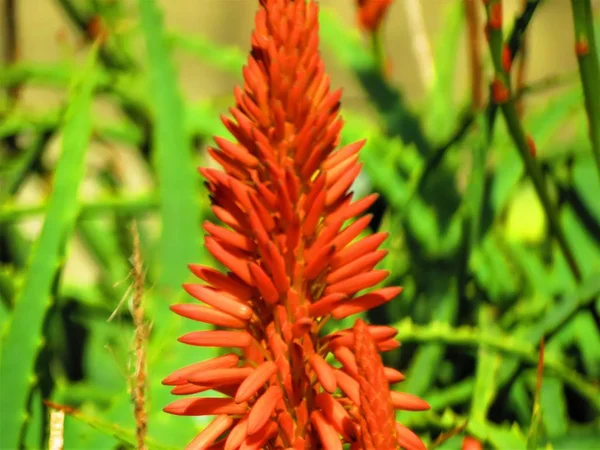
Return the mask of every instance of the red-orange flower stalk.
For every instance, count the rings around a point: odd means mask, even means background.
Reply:
[[[407,428],[395,421],[394,409],[417,410],[425,410],[429,408],[428,404],[419,398],[411,395],[397,392],[390,394],[389,385],[389,380],[375,341],[365,322],[359,319],[354,327],[355,353],[360,393],[359,418],[361,430],[361,441],[356,447],[366,450],[395,449],[399,445],[403,448],[410,450],[427,450],[417,435]]]
[[[392,2],[392,0],[356,0],[358,9],[357,13],[359,25],[366,31],[373,32],[379,28],[388,9]]]
[[[331,318],[344,318],[390,301],[402,291],[398,287],[388,287],[360,294],[387,278],[387,271],[373,269],[386,253],[377,249],[386,237],[385,232],[357,239],[369,224],[370,216],[360,217],[376,198],[374,194],[353,202],[350,189],[361,168],[357,155],[365,141],[338,148],[343,121],[339,116],[341,91],[330,92],[330,83],[318,50],[318,7],[315,1],[261,0],[247,65],[243,68],[244,87],[235,89],[236,106],[222,120],[237,142],[215,137],[217,146],[208,150],[224,171],[201,168],[211,194],[212,210],[222,224],[205,223],[207,250],[227,269],[223,272],[193,264],[189,269],[206,284],[185,284],[186,291],[201,303],[172,306],[173,311],[182,316],[217,326],[217,330],[192,332],[179,339],[189,345],[234,348],[233,352],[177,370],[163,381],[177,396],[216,391],[221,395],[178,399],[164,409],[171,414],[218,416],[187,448],[257,449],[261,448],[340,449],[345,442],[361,449],[372,434],[367,425],[387,414],[385,423],[393,423],[393,409],[420,410],[428,407],[421,399],[396,392],[389,393],[389,384],[403,380],[402,373],[382,366],[378,352],[398,348],[395,328],[359,323],[356,328],[323,335],[323,325]],[[399,426],[389,432],[406,448],[418,448],[410,432]],[[367,407],[365,379],[385,406]]]

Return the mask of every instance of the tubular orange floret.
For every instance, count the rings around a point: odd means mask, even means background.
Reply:
[[[343,122],[339,115],[341,91],[332,91],[318,48],[318,6],[315,0],[261,0],[251,40],[252,50],[243,69],[244,85],[234,89],[235,106],[222,121],[234,139],[217,138],[208,153],[223,169],[200,168],[210,194],[212,210],[220,223],[204,222],[206,248],[225,269],[221,271],[191,263],[189,269],[205,284],[185,284],[184,289],[199,302],[173,305],[171,310],[184,317],[217,327],[213,330],[189,332],[178,340],[192,346],[232,348],[237,352],[182,368],[163,380],[176,396],[204,393],[208,397],[182,398],[167,406],[164,411],[178,415],[213,415],[218,417],[190,444],[190,448],[258,449],[263,448],[338,448],[360,442],[362,420],[357,412],[370,407],[365,397],[364,378],[373,381],[376,394],[385,390],[390,408],[422,409],[423,405],[411,397],[390,395],[388,384],[403,381],[402,373],[390,368],[366,368],[363,353],[365,339],[370,339],[370,362],[378,360],[378,352],[397,348],[395,328],[364,325],[365,335],[357,346],[354,328],[323,335],[321,325],[331,317],[341,318],[371,309],[393,299],[402,289],[390,287],[367,291],[387,278],[388,271],[375,269],[387,252],[378,249],[388,234],[380,232],[363,238],[372,216],[361,216],[376,202],[376,193],[353,201],[351,189],[362,167],[357,158],[364,140],[338,149]],[[365,1],[364,22],[376,28],[389,1]],[[398,443],[410,443],[413,435],[393,432]],[[328,362],[331,352],[343,367],[337,369]],[[215,391],[226,397],[212,398],[207,391]]]
[[[399,436],[398,430],[404,430],[403,426],[395,423],[394,409],[415,410],[424,410],[429,409],[429,404],[417,397],[409,394],[397,392],[390,392],[388,378],[376,345],[376,341],[371,330],[360,318],[354,325],[355,351],[360,392],[360,415],[362,423],[361,434],[364,449],[396,448],[396,443],[410,443],[412,448],[419,448],[413,444],[420,441],[417,437],[405,431]]]

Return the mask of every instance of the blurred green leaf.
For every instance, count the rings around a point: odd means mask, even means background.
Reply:
[[[199,206],[199,178],[195,175],[189,135],[185,128],[185,108],[177,87],[177,80],[169,52],[160,12],[154,0],[138,0],[142,29],[146,44],[150,76],[150,93],[156,122],[153,137],[154,163],[158,176],[162,227],[158,261],[160,265],[157,291],[146,296],[147,310],[155,320],[148,356],[148,371],[151,377],[150,394],[152,401],[149,419],[149,435],[155,438],[182,444],[193,437],[193,430],[184,418],[170,418],[161,411],[170,396],[167,389],[160,384],[160,380],[178,367],[176,363],[184,365],[215,355],[215,349],[200,349],[176,344],[175,337],[189,329],[206,329],[207,325],[191,324],[168,312],[168,303],[183,295],[180,286],[187,278],[187,264],[201,260],[204,254],[200,246],[200,230],[201,214]],[[188,427],[189,433],[173,433],[173,422]]]
[[[170,33],[170,41],[177,47],[187,51],[201,60],[205,62],[210,66],[231,74],[237,77],[241,75],[242,68],[246,62],[246,55],[237,48],[233,47],[227,47],[218,45],[203,37],[198,35],[190,36],[175,32]]]
[[[91,120],[90,111],[93,88],[96,80],[92,72],[96,55],[94,50],[88,60],[86,68],[81,74],[75,87],[64,120],[62,154],[56,170],[53,187],[43,228],[36,244],[23,289],[18,295],[11,318],[4,330],[1,346],[0,369],[3,378],[0,389],[3,406],[0,415],[3,430],[1,445],[10,448],[18,448],[26,416],[27,401],[30,390],[36,382],[33,376],[34,361],[43,342],[41,332],[46,313],[51,304],[53,285],[64,258],[65,246],[74,228],[78,207],[78,189],[85,172],[85,157],[91,130]]]

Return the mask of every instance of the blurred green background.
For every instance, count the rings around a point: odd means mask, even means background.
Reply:
[[[383,25],[384,48],[391,67],[390,76],[382,75],[368,35],[357,28],[354,1],[322,0],[321,47],[333,87],[343,87],[344,142],[369,139],[361,156],[365,168],[355,187],[357,197],[376,191],[382,196],[370,212],[376,216],[372,228],[391,232],[384,246],[391,252],[381,265],[393,273],[386,284],[406,287],[399,299],[366,315],[371,322],[396,325],[403,346],[384,358],[407,375],[407,380],[394,388],[419,395],[432,405],[432,412],[401,414],[398,419],[418,432],[433,448],[460,448],[464,435],[474,436],[488,448],[600,449],[600,336],[598,320],[600,285],[600,175],[594,164],[574,44],[571,4],[568,0],[504,1],[506,39],[524,11],[533,12],[524,30],[525,64],[513,64],[513,91],[519,95],[519,125],[535,142],[538,153],[527,170],[503,115],[488,104],[487,88],[494,75],[488,47],[480,32],[482,107],[471,107],[472,84],[465,0],[395,0]],[[178,345],[175,338],[198,327],[167,312],[168,305],[187,300],[179,285],[189,279],[186,263],[216,264],[203,252],[201,220],[213,217],[196,165],[209,164],[203,154],[213,135],[228,135],[218,119],[233,103],[233,85],[240,82],[257,3],[251,0],[154,1],[82,0],[0,0],[0,36],[4,53],[0,73],[0,378],[0,448],[46,448],[49,412],[42,399],[76,407],[79,412],[65,419],[65,448],[128,448],[135,445],[135,425],[129,388],[134,366],[131,290],[132,221],[138,222],[146,277],[144,301],[151,333],[148,343],[148,448],[182,448],[207,421],[165,415],[160,409],[174,398],[160,382],[172,370],[213,355],[215,351]],[[547,339],[541,389],[536,389],[540,340]],[[476,0],[479,31],[486,21],[482,4]],[[545,209],[540,202],[540,189],[549,201]],[[548,216],[556,220],[556,230],[549,228]],[[350,327],[355,317],[335,327]],[[90,42],[105,35],[96,49]]]

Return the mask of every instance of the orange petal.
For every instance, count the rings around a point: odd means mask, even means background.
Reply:
[[[359,386],[357,381],[342,371],[340,370],[335,370],[336,381],[338,386],[355,405],[359,406],[360,404]]]
[[[337,389],[337,385],[336,381],[335,374],[332,368],[321,356],[314,352],[309,358],[309,363],[314,371],[319,381],[323,387],[327,392],[332,393]]]
[[[233,427],[228,436],[225,445],[225,450],[233,450],[237,449],[241,446],[243,441],[247,438],[247,432],[248,424],[247,417],[244,417]]]
[[[245,226],[245,222],[241,220],[239,216],[239,212],[235,211],[234,212],[218,205],[214,205],[210,208],[217,218],[232,228],[240,232],[244,230]],[[216,255],[214,257],[218,259]]]
[[[273,375],[277,372],[277,365],[271,361],[267,361],[255,369],[253,371],[240,385],[235,396],[235,403],[241,403],[247,401],[257,393]]]
[[[256,186],[259,194],[263,200],[267,203],[267,207],[272,210],[276,209],[277,201],[277,196],[263,183],[261,183]]]
[[[250,168],[254,168],[258,166],[259,162],[257,158],[249,153],[247,149],[240,145],[229,141],[223,138],[217,137],[213,137],[218,146],[229,156],[233,159],[240,161],[243,165]]]
[[[416,434],[408,428],[396,422],[396,435],[398,444],[403,448],[407,450],[427,450],[426,446]]]
[[[411,411],[420,411],[429,410],[430,408],[429,404],[420,398],[414,395],[402,392],[398,392],[392,391],[390,394],[392,403],[395,410],[396,409]]]
[[[393,339],[388,339],[388,340],[380,342],[377,343],[377,347],[380,352],[387,352],[395,349],[399,347],[400,347],[400,343],[397,340]]]
[[[245,413],[248,405],[246,403],[236,404],[233,399],[223,398],[184,398],[171,403],[163,409],[165,412],[176,415],[197,416],[227,414],[235,415]]]
[[[388,367],[384,367],[384,372],[385,376],[389,383],[390,384],[391,384],[397,383],[402,381],[406,378],[405,377],[402,373],[395,369]]]
[[[176,395],[188,395],[197,393],[204,392],[212,388],[209,386],[201,386],[187,383],[189,384],[184,384],[176,386],[171,390],[171,394]]]
[[[267,390],[256,402],[253,406],[248,416],[248,435],[253,435],[262,428],[269,420],[279,401],[282,397],[282,391],[278,385],[272,385]]]
[[[276,225],[271,213],[268,211],[260,199],[256,195],[252,190],[249,196],[255,212],[257,216],[260,220],[264,227],[266,231],[270,233],[274,229]]]
[[[339,303],[347,298],[347,295],[339,293],[329,295],[325,296],[310,305],[308,312],[311,317],[316,317],[323,316],[330,313],[336,306]]]
[[[335,248],[332,244],[324,247],[314,254],[311,259],[307,259],[308,263],[305,269],[304,276],[309,281],[317,278],[320,274],[326,267],[329,263],[335,252]]]
[[[377,343],[386,342],[396,336],[398,332],[395,328],[389,326],[379,325],[372,325],[368,327],[369,333]],[[346,329],[330,335],[332,337],[334,346],[344,346],[350,348],[354,348],[354,332]]]
[[[252,341],[252,336],[247,332],[219,331],[201,331],[188,333],[178,339],[180,342],[192,345],[206,347],[237,347],[242,348],[250,346]]]
[[[205,370],[209,370],[219,368],[229,368],[237,365],[240,356],[230,353],[225,355],[190,365],[187,366],[176,371],[167,377],[162,382],[163,385],[179,385],[186,384],[188,376]]]
[[[331,186],[337,182],[350,168],[355,166],[359,158],[357,154],[353,156],[348,158],[336,165],[327,170],[327,186]]]
[[[352,441],[356,436],[356,428],[347,411],[332,395],[322,392],[316,396],[316,403],[326,418],[347,441]]]
[[[383,232],[379,232],[361,239],[340,251],[332,258],[332,267],[336,268],[348,263],[365,254],[376,250],[385,240],[388,236],[388,233]]]
[[[368,214],[358,219],[342,230],[335,238],[332,243],[335,247],[341,250],[343,249],[366,229],[372,219],[372,214]]]
[[[286,411],[282,411],[277,417],[277,421],[279,424],[280,429],[280,433],[281,438],[288,442],[293,442],[296,430],[295,422],[290,413]]]
[[[253,313],[252,309],[247,305],[209,287],[197,284],[184,284],[183,287],[191,296],[219,310],[245,321],[251,317]]]
[[[333,205],[350,187],[357,177],[360,172],[362,168],[362,164],[360,162],[350,169],[332,186],[328,188],[326,200],[326,205],[329,206]]]
[[[309,260],[313,259],[315,254],[322,249],[325,245],[331,244],[335,246],[332,241],[335,237],[343,224],[343,220],[339,219],[333,221],[330,217],[325,220],[323,229],[315,241],[311,246],[309,250],[304,253],[305,260]]]
[[[358,153],[366,143],[366,139],[362,139],[339,149],[330,155],[327,159],[323,164],[323,169],[328,170],[336,165]]]
[[[212,237],[205,237],[205,247],[218,261],[229,269],[248,285],[252,285],[251,277],[246,260],[238,257],[227,251]]]
[[[202,450],[213,444],[219,436],[231,427],[233,420],[229,415],[222,414],[216,418],[201,432],[196,437],[186,448],[186,450]]]
[[[292,336],[297,339],[303,336],[311,330],[314,324],[313,319],[306,317],[304,317],[297,320],[296,322],[292,327]]]
[[[244,381],[254,370],[252,367],[242,367],[240,368],[232,368],[208,370],[193,375],[188,378],[190,383],[201,385],[221,385],[238,384]]]
[[[278,430],[278,424],[272,421],[267,423],[260,429],[252,435],[248,435],[240,447],[240,450],[256,450],[263,449],[265,443],[276,435]]]
[[[311,414],[311,420],[316,429],[320,439],[322,448],[325,450],[342,450],[343,448],[337,431],[325,418],[319,411],[313,411]]]
[[[329,284],[336,283],[365,271],[372,270],[378,262],[382,260],[388,253],[386,250],[378,250],[364,255],[339,267],[328,274],[325,280]]]
[[[350,375],[354,377],[358,376],[358,368],[355,356],[349,348],[341,345],[337,346],[333,349],[333,353],[336,358],[343,366],[345,371]]]
[[[338,320],[349,316],[355,314],[374,308],[391,300],[400,294],[404,289],[400,287],[385,287],[358,297],[336,307],[332,312],[333,317]]]
[[[246,322],[226,313],[216,309],[197,304],[176,304],[170,306],[170,309],[178,315],[194,320],[218,326],[240,329],[245,328],[247,324]]]
[[[340,219],[344,221],[355,217],[365,212],[368,208],[372,206],[379,196],[378,194],[374,193],[368,195],[353,203],[345,205],[341,207],[331,214],[330,219],[332,220],[336,220]]]
[[[248,301],[252,295],[252,288],[242,283],[235,281],[231,277],[221,273],[214,269],[204,266],[195,264],[191,264],[187,266],[195,275],[219,290],[225,291],[242,302]]]
[[[326,193],[322,189],[316,197],[315,201],[308,204],[311,206],[304,219],[302,226],[302,230],[303,236],[310,236],[314,235],[315,230],[323,212],[323,209],[325,205],[325,197]]]
[[[267,303],[272,304],[276,303],[279,299],[279,294],[273,283],[271,279],[261,267],[255,263],[250,263],[250,271],[254,279],[254,284],[259,290],[264,299]]]
[[[275,285],[280,294],[284,294],[288,291],[290,286],[286,271],[285,264],[283,257],[273,242],[269,241],[267,245],[270,259],[272,263],[271,271],[272,273],[272,278]]]
[[[230,245],[243,251],[253,251],[256,247],[255,243],[250,239],[248,237],[236,232],[214,224],[208,221],[205,221],[203,226],[205,230],[222,244]]]
[[[389,271],[385,270],[374,270],[369,272],[358,275],[350,279],[339,282],[328,286],[325,291],[326,295],[333,293],[353,294],[359,291],[373,286],[381,282],[389,275]]]

